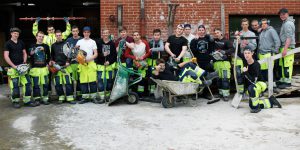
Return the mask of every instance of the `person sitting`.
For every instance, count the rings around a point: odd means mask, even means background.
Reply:
[[[211,80],[218,77],[218,76],[217,72],[215,72],[209,73],[197,66],[193,63],[194,59],[191,60],[187,62],[183,62],[177,65],[178,70],[179,68],[179,72],[178,76],[174,75],[172,69],[169,65],[169,64],[164,61],[166,60],[161,59],[157,59],[156,65],[153,70],[152,73],[152,77],[155,79],[165,80],[174,81],[179,81],[187,83],[198,83],[202,86],[209,86],[212,82]],[[204,82],[202,81],[203,77],[205,78]]]

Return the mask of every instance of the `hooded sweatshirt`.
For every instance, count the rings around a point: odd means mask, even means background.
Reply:
[[[289,18],[284,21],[283,22],[282,26],[281,27],[280,35],[280,39],[282,43],[282,47],[286,46],[285,45],[286,40],[287,38],[291,38],[291,43],[289,47],[291,48],[295,48],[295,29],[294,20],[290,18]]]
[[[279,48],[281,43],[278,35],[275,29],[271,26],[268,27],[260,33],[259,38],[259,46],[258,53],[260,54],[264,54],[272,52],[273,53],[278,53]]]

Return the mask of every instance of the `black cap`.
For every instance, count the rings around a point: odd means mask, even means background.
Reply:
[[[205,26],[204,25],[200,25],[199,24],[198,29],[200,28],[204,28],[205,30]]]
[[[278,13],[278,14],[285,13],[283,14],[288,13],[288,9],[284,8],[281,8]]]
[[[191,28],[191,25],[189,24],[184,24],[184,28]]]
[[[249,51],[253,52],[254,51],[251,47],[247,45],[244,49],[244,51]]]

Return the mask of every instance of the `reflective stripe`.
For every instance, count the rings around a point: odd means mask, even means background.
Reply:
[[[71,95],[66,97],[67,101],[73,101],[74,99],[75,98]]]
[[[64,101],[65,100],[65,96],[59,96],[59,101]]]

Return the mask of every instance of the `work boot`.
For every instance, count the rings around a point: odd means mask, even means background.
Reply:
[[[100,100],[99,98],[93,98],[92,101],[93,103],[98,104],[103,104],[104,102],[104,100]]]
[[[250,113],[257,113],[261,111],[261,108],[259,107],[256,109],[252,109],[251,108]]]
[[[229,102],[229,97],[227,96],[223,96],[223,101],[227,102],[228,100]]]
[[[63,104],[63,100],[60,100],[56,103],[59,104]]]
[[[88,100],[81,97],[79,101],[78,102],[79,104],[83,104],[88,102]]]
[[[276,98],[277,97],[274,97],[273,95],[269,97],[270,102],[273,104],[273,107],[276,106],[279,108],[282,108],[281,104],[280,104]]]
[[[43,101],[41,102],[45,105],[49,105],[51,103],[47,101]]]
[[[14,108],[21,108],[21,106],[19,102],[13,102],[12,104]]]
[[[283,89],[287,88],[291,86],[291,83],[283,83],[279,85],[278,84],[278,88]]]
[[[37,99],[34,101],[36,106],[39,106],[40,104],[40,99]]]
[[[216,71],[214,72],[208,73],[205,78],[207,80],[212,80],[216,78],[219,78],[218,72]]]
[[[28,101],[30,102],[24,103],[24,106],[31,107],[36,107],[36,103],[32,101]]]
[[[76,104],[76,101],[74,100],[67,102],[70,104]]]

